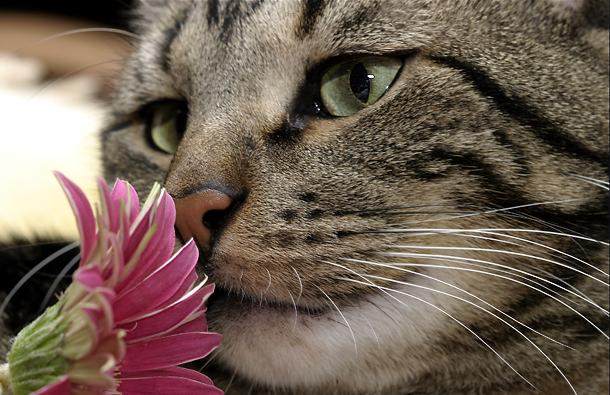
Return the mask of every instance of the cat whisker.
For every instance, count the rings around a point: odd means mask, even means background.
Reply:
[[[382,255],[387,256],[414,258],[424,258],[443,261],[452,260],[465,263],[470,262],[485,264],[510,269],[533,277],[558,288],[576,297],[597,308],[605,315],[609,315],[608,311],[594,302],[589,298],[582,297],[581,295],[541,277],[528,272],[489,261],[470,258],[447,255],[423,254],[393,253],[378,253]],[[555,300],[576,312],[572,308],[553,296],[535,288],[532,288]],[[523,283],[517,280],[507,278],[507,280],[513,281],[531,288],[531,285]],[[361,263],[368,263],[365,261]],[[583,316],[588,321],[590,321]],[[400,265],[401,263],[396,264]]]
[[[291,292],[289,290],[287,291],[288,293],[294,308],[295,317],[294,321],[293,330],[297,328],[296,327],[298,323],[298,309],[294,298]]]
[[[584,201],[587,199],[581,198],[574,198],[570,199],[540,202],[524,204],[503,208],[492,209],[479,212],[455,216],[436,219],[430,219],[414,221],[405,223],[406,224],[413,224],[429,222],[433,222],[443,220],[454,220],[462,218],[474,217],[482,215],[501,213],[520,209],[533,207],[545,205],[554,204],[571,203],[579,201]]]
[[[389,228],[385,229],[380,229],[371,233],[408,233],[413,232],[436,233],[451,233],[474,232],[485,232],[489,231],[496,232],[525,233],[540,234],[552,236],[565,237],[586,241],[606,246],[610,245],[608,242],[603,241],[580,235],[559,232],[547,231],[537,229],[507,228],[478,228],[474,229],[452,228]]]
[[[477,300],[518,324],[544,338],[569,349],[573,349],[573,348],[550,337],[536,330],[507,314],[492,304],[484,300],[478,296],[457,286],[430,275],[411,270],[405,269],[401,267],[395,267],[394,265],[375,262],[367,262],[377,266],[384,267],[419,276],[435,281],[459,291]],[[481,307],[469,301],[466,303],[472,304],[476,307],[481,309],[486,312],[499,319],[501,318]],[[462,300],[460,297],[453,295],[451,296]],[[363,274],[365,275],[363,276],[372,277],[372,275]],[[414,286],[418,285],[412,284]]]
[[[580,175],[571,173],[569,175],[580,180],[588,183],[606,190],[610,190],[608,181],[600,180],[590,177]]]
[[[84,66],[72,71],[52,80],[47,82],[34,93],[32,95],[28,100],[34,100],[38,96],[54,85],[83,72],[89,69],[102,65],[114,63],[122,62],[126,59],[119,58],[117,59],[112,59],[91,64]]]
[[[263,291],[263,295],[266,295],[270,288],[271,288],[272,284],[272,277],[270,271],[266,268],[265,267],[266,273],[267,271],[269,281],[267,286],[264,292]]]
[[[559,373],[570,387],[575,395],[577,393],[572,384],[555,362],[528,337],[510,323],[491,312],[487,311],[487,313],[493,316],[501,321],[512,329],[523,338],[548,360]],[[375,278],[379,280],[391,282],[398,284],[417,287],[417,288],[426,289],[432,292],[439,293],[454,298],[454,297],[464,302],[472,305],[476,307],[477,305],[467,300],[445,292],[436,289],[415,284],[373,275],[365,275],[366,277]],[[390,289],[393,292],[402,293],[401,291]]]
[[[461,321],[445,310],[426,300],[406,292],[400,291],[385,287],[379,286],[363,275],[351,269],[338,264],[337,265],[338,267],[342,267],[346,270],[356,275],[366,281],[366,282],[344,277],[338,277],[337,279],[354,283],[370,287],[378,290],[395,300],[402,305],[407,306],[405,302],[390,294],[389,292],[395,292],[405,296],[407,296],[431,307],[445,315],[452,320],[457,323],[471,334],[491,351],[507,366],[524,381],[533,388],[536,389],[534,385],[522,375],[500,354],[479,335],[465,324]]]
[[[470,251],[494,253],[506,255],[517,256],[536,260],[563,267],[594,280],[602,284],[607,287],[610,287],[608,283],[579,269],[569,265],[546,258],[530,254],[513,251],[487,248],[467,247],[437,246],[404,245],[392,245],[391,248],[406,249],[422,249],[435,250],[458,251]],[[600,272],[606,276],[608,276],[608,274],[602,271],[591,264],[586,263],[588,266]],[[389,254],[394,254],[390,252]]]
[[[56,241],[48,241],[50,242],[29,243],[23,244],[19,244],[7,246],[0,248],[0,252],[10,251],[28,247],[34,247],[58,244],[58,242]]]
[[[51,35],[37,41],[30,45],[39,45],[57,39],[68,36],[87,33],[105,33],[116,34],[127,37],[136,39],[140,37],[136,34],[123,29],[112,28],[104,27],[92,27],[90,28],[82,28],[69,30],[65,31],[55,34]]]
[[[578,315],[599,332],[607,339],[609,338],[607,334],[584,315],[572,307],[553,296],[537,288],[517,280],[504,276],[480,270],[443,265],[413,264],[394,263],[386,266],[397,270],[398,270],[402,267],[423,267],[437,269],[451,270],[471,272],[503,279],[523,285],[544,295],[556,301]],[[345,259],[353,262],[367,264],[375,266],[385,266],[385,265],[374,262],[349,259]],[[589,302],[603,311],[606,316],[608,312],[593,302]]]
[[[358,349],[355,334],[351,326],[343,313],[329,295],[317,285],[313,284],[329,301],[335,309],[339,314],[344,322],[345,322],[353,340],[354,347],[356,355],[358,355]]]
[[[237,367],[235,367],[231,376],[229,380],[229,382],[224,390],[224,394],[228,394],[230,389],[232,386],[236,377],[237,371]]]
[[[290,266],[297,278],[299,285],[299,293],[297,297],[296,302],[297,303],[299,302],[302,296],[303,292],[303,285],[301,277],[296,269],[292,266]]]
[[[60,283],[67,275],[70,270],[73,269],[76,264],[80,262],[80,254],[72,259],[61,271],[56,277],[51,285],[39,307],[39,313],[43,311],[46,307],[55,291],[58,287]]]
[[[523,247],[525,246],[522,244],[500,239],[489,237],[467,234],[455,232],[450,233],[436,232],[431,232],[429,233],[415,233],[411,235],[416,236],[432,236],[444,234],[449,234],[461,237],[472,238],[483,240],[491,241],[500,243],[505,244]],[[521,265],[525,266],[530,269],[536,272],[541,273],[553,279],[562,283],[577,292],[583,296],[588,299],[584,293],[583,293],[575,287],[556,275],[533,265],[522,263]],[[561,260],[564,262],[569,262],[563,257],[559,257],[552,255],[556,258]],[[551,292],[557,293],[555,290]],[[551,248],[550,247],[542,245],[545,247]],[[567,254],[565,255],[572,256]],[[577,259],[576,257],[573,258]]]
[[[12,299],[19,290],[40,270],[52,262],[59,257],[68,252],[79,246],[79,242],[74,242],[60,249],[46,258],[36,265],[18,281],[18,283],[13,287],[4,300],[0,305],[0,318],[4,315],[6,308]]]
[[[219,349],[215,349],[211,354],[206,357],[206,361],[203,365],[199,370],[199,372],[203,372],[208,365],[219,355]]]
[[[473,235],[465,235],[462,233],[471,233],[484,234],[508,238],[512,240],[516,240],[542,248],[559,254],[574,260],[588,266],[593,268],[598,271],[608,276],[604,271],[577,257],[562,251],[546,245],[541,243],[536,242],[531,240],[502,233],[496,232],[473,229],[464,229],[463,232],[456,231],[450,233],[456,234],[460,236],[464,236],[473,237]],[[505,243],[509,243],[503,240],[490,239]],[[523,245],[516,243],[512,243],[518,245]]]
[[[380,349],[381,346],[380,339],[370,321],[366,316],[363,316],[372,333],[375,338],[377,345]]]

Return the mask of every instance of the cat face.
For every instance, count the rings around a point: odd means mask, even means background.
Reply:
[[[585,239],[586,259],[570,234],[581,231],[589,237],[605,239],[605,190],[580,177],[605,180],[608,124],[606,67],[583,37],[581,5],[568,5],[559,12],[545,2],[413,1],[270,1],[144,2],[140,10],[140,40],[117,88],[112,125],[103,135],[106,176],[124,177],[143,189],[158,179],[178,201],[178,216],[198,221],[207,233],[197,239],[203,253],[202,267],[218,286],[218,297],[210,306],[210,325],[225,337],[217,360],[244,379],[263,386],[319,391],[323,388],[351,392],[477,388],[487,385],[526,385],[526,380],[562,377],[529,339],[556,347],[547,352],[566,369],[578,370],[579,360],[555,342],[571,343],[578,334],[591,334],[581,347],[599,355],[607,299],[605,246]],[[211,191],[230,200],[197,216],[179,203]],[[591,316],[589,323],[578,315],[581,311]],[[578,311],[570,306],[573,301],[582,303]]]

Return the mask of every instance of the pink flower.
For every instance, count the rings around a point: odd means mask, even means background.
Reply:
[[[206,280],[199,282],[195,269],[199,252],[192,239],[174,254],[175,236],[174,232],[175,208],[171,197],[156,184],[141,208],[135,191],[127,182],[118,180],[111,190],[103,180],[99,182],[101,206],[96,217],[84,193],[61,173],[57,175],[76,216],[81,244],[81,262],[73,277],[73,281],[57,303],[18,335],[9,354],[9,367],[12,390],[16,395],[33,392],[40,395],[75,394],[222,394],[209,378],[199,372],[177,366],[204,357],[220,345],[221,335],[207,331],[205,316],[205,302],[213,290],[213,285],[204,286]],[[36,369],[23,370],[23,366],[35,366],[39,362],[43,364],[40,376],[31,379]],[[45,358],[37,361],[35,356],[44,347],[48,348]],[[46,334],[50,340],[36,346]]]

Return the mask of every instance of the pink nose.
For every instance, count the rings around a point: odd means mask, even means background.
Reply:
[[[217,190],[210,189],[175,200],[177,214],[176,221],[177,228],[185,241],[193,237],[198,242],[199,246],[205,249],[210,248],[211,243],[214,232],[219,229],[223,222],[227,209],[232,205],[232,199],[227,195]]]

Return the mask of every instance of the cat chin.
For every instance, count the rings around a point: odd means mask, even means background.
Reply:
[[[344,318],[334,309],[312,317],[304,313],[295,314],[294,309],[275,306],[263,306],[241,303],[228,297],[211,304],[209,310],[210,329],[223,334],[223,342],[218,355],[219,360],[230,371],[235,371],[244,379],[273,388],[291,388],[309,390],[333,388],[338,386],[343,390],[374,392],[413,380],[429,367],[433,362],[429,360],[431,340],[447,326],[447,315],[437,314],[422,305],[405,300],[403,304],[389,297],[372,295],[348,307],[341,307]],[[434,298],[427,294],[427,299],[435,303]],[[404,291],[414,294],[413,289]]]

